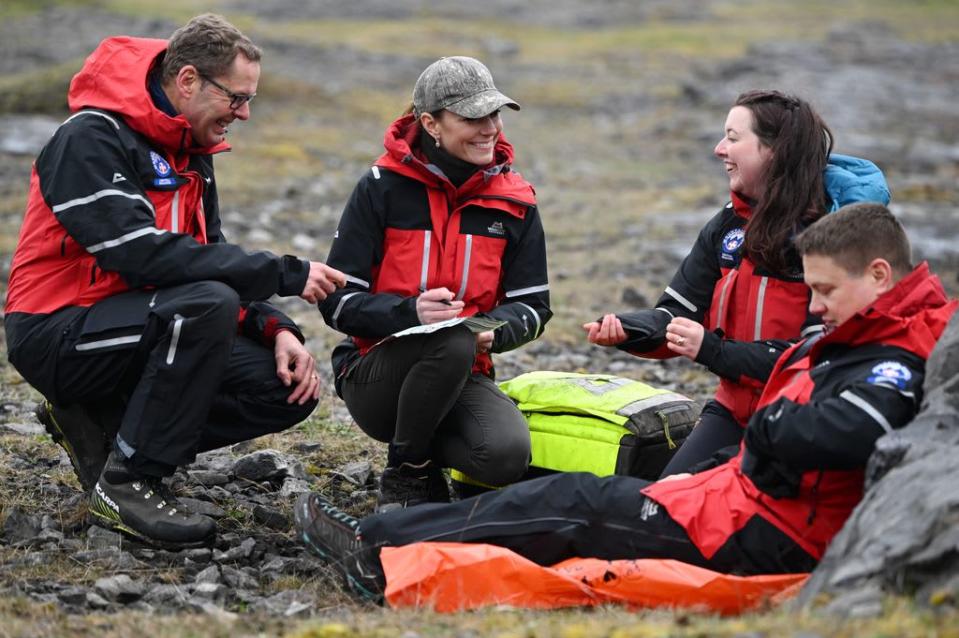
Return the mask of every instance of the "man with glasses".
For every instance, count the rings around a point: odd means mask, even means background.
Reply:
[[[74,114],[61,125],[35,161],[25,218],[11,268],[5,318],[9,359],[26,380],[46,397],[37,414],[55,440],[66,448],[84,489],[91,489],[90,513],[102,524],[161,546],[209,543],[216,531],[213,520],[182,508],[162,480],[198,453],[287,428],[306,418],[317,404],[320,384],[297,324],[264,301],[272,295],[299,296],[313,304],[346,282],[342,273],[319,262],[261,251],[249,252],[226,242],[220,223],[212,156],[229,148],[225,141],[230,126],[248,119],[260,72],[260,49],[223,18],[209,14],[194,18],[167,41],[126,37],[106,38],[71,82],[68,102]]]

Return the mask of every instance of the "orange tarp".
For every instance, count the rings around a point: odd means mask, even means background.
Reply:
[[[736,614],[797,591],[809,574],[766,575],[743,577],[723,574],[677,561],[664,559],[609,560],[573,558],[549,567],[542,567],[502,547],[480,544],[442,543],[418,543],[406,546],[382,548],[380,557],[387,579],[386,600],[393,607],[416,607],[451,612],[496,605],[530,608],[553,608],[618,603],[633,607],[693,608],[724,614]]]

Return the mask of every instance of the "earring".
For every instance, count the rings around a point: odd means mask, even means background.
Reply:
[[[440,139],[438,136],[435,139],[435,145],[438,149],[441,146]]]

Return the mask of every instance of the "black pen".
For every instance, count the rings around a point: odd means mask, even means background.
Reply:
[[[451,300],[447,299],[440,299],[436,301],[438,301],[443,304],[448,306],[452,306]],[[422,286],[419,290],[421,295],[422,294],[426,292],[426,291]]]

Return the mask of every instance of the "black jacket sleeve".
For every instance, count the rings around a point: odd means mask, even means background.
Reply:
[[[373,197],[371,190],[372,173],[368,172],[357,184],[344,210],[326,263],[348,275],[346,287],[335,291],[318,305],[326,323],[332,328],[353,336],[368,338],[381,338],[420,323],[415,308],[415,297],[405,297],[394,294],[370,292],[374,266],[383,259],[382,249],[385,232],[385,212],[380,204],[381,198]]]
[[[509,245],[503,257],[503,271],[502,284],[505,297],[498,306],[485,314],[493,318],[506,321],[506,324],[495,330],[492,352],[502,352],[514,349],[539,337],[552,315],[549,305],[549,295],[545,237],[537,206],[531,206],[525,216],[521,237],[515,245]]]
[[[801,404],[782,398],[757,411],[751,418],[744,435],[746,449],[742,467],[758,487],[775,496],[794,495],[801,472],[816,470],[845,470],[864,467],[880,436],[906,425],[916,414],[920,404],[924,365],[922,359],[899,349],[886,348],[897,351],[897,355],[865,360],[845,372],[846,379],[838,383],[828,377],[819,382],[808,403]],[[897,375],[884,375],[880,370],[884,367],[898,371]]]
[[[750,342],[723,339],[717,332],[705,331],[703,341],[695,362],[703,364],[711,371],[719,376],[738,383],[742,383],[749,379],[761,384],[767,380],[780,355],[794,343],[788,340],[769,340]]]
[[[42,195],[59,222],[76,242],[95,257],[99,268],[119,273],[131,287],[175,285],[203,280],[215,280],[231,285],[244,300],[261,300],[274,294],[295,295],[302,292],[308,273],[308,263],[293,256],[279,257],[268,252],[249,252],[225,242],[202,244],[189,235],[157,229],[153,204],[140,184],[141,162],[150,160],[142,157],[142,142],[104,117],[84,116],[62,125],[36,161]],[[117,173],[124,179],[115,181]]]
[[[264,345],[271,347],[275,344],[275,338],[277,333],[282,330],[288,330],[294,334],[301,343],[305,343],[305,338],[296,323],[290,318],[269,303],[263,302],[252,302],[245,307],[240,328],[242,334]]]

